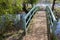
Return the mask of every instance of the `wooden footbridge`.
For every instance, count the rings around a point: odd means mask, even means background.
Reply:
[[[46,6],[45,10],[40,11],[42,10],[40,10],[40,6],[34,6],[27,14],[20,16],[20,18],[21,22],[22,22],[20,26],[23,31],[24,29],[24,33],[25,35],[22,40],[59,40],[58,36],[60,35],[59,32],[60,32],[59,28],[60,30],[59,26],[60,28],[60,23],[57,19],[56,21],[56,18],[54,14],[49,6]],[[9,40],[16,40],[14,39],[6,39]],[[18,39],[19,38],[15,39],[18,40]],[[17,33],[16,35],[18,35]],[[21,40],[20,38],[19,40]],[[19,34],[20,34],[20,33],[19,32]],[[13,36],[14,36],[14,35],[13,34]],[[10,37],[9,36],[9,38],[10,38]]]
[[[48,6],[47,5],[44,11],[40,11],[40,7],[38,6],[36,6],[32,8],[28,14],[27,13],[25,17],[22,18],[24,19],[22,19],[24,23],[23,26],[25,30],[26,36],[23,37],[23,40],[59,40],[58,35],[59,34],[60,35],[57,31],[57,29],[58,29],[60,25],[58,24],[60,24],[59,21],[57,21],[55,16],[50,7]],[[31,31],[30,34],[27,34],[27,30],[30,28]],[[34,16],[34,14],[35,14],[35,15]],[[32,19],[32,20],[31,21],[31,19]],[[29,25],[29,26],[28,27],[28,25]]]

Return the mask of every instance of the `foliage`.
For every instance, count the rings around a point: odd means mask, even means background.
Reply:
[[[29,3],[33,5],[34,4],[35,4],[40,0],[28,0]]]
[[[22,5],[20,5],[24,2],[21,0],[0,0],[0,15],[3,14],[9,14],[7,13],[13,14],[22,10]]]
[[[7,29],[9,29],[9,30],[15,27],[17,25],[16,21],[17,23],[18,21],[17,16],[19,18],[17,15],[16,17],[16,13],[18,13],[22,10],[22,6],[23,0],[0,0],[0,33],[6,32]],[[16,24],[15,25],[15,26],[12,25]]]
[[[60,18],[60,7],[55,7],[54,11],[55,11],[57,17]]]
[[[38,2],[40,0],[22,0],[26,3],[29,3],[34,4]]]
[[[4,0],[0,0],[0,27],[8,28],[8,26],[11,27],[13,25],[11,24],[15,24],[13,23],[17,21],[15,21],[16,17],[17,16],[12,15],[14,16],[10,15],[7,14],[15,14],[21,11],[23,7],[22,5],[24,2],[27,3],[32,3],[32,4],[36,3],[37,0],[30,0],[32,2],[29,2],[29,0]],[[4,28],[3,30],[5,30]],[[15,18],[15,19],[14,20],[14,18]],[[6,24],[5,25],[5,23],[6,23]],[[4,26],[3,27],[3,25],[4,25]]]
[[[14,15],[10,14],[6,14],[1,16],[0,17],[0,31],[1,33],[0,34],[3,33],[10,31],[15,30],[17,29],[18,30],[17,28],[21,27],[20,26],[19,22],[20,24],[20,15],[18,14],[19,15],[13,14]]]
[[[56,3],[60,3],[60,0],[56,0]],[[51,4],[52,2],[53,4],[53,0],[49,0]]]

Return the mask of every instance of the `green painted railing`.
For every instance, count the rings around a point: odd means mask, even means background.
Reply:
[[[50,34],[51,32],[54,36],[52,40],[56,40],[56,37],[54,32],[55,32],[57,24],[57,22],[56,18],[54,14],[49,6],[46,6],[46,8],[47,18],[49,23],[50,29]]]
[[[54,14],[53,13],[50,7],[48,5],[46,8],[48,18],[47,16],[48,20],[49,18],[50,24],[51,25],[52,25],[55,30],[57,23],[57,21]]]
[[[22,26],[23,24],[23,28],[26,34],[26,30],[27,31],[29,27],[28,28],[29,23],[36,11],[40,9],[39,6],[34,6],[26,15],[22,17],[23,22]]]
[[[40,8],[40,6],[34,6],[26,15],[22,17],[23,25],[22,23],[25,34],[26,33],[29,27],[30,26],[28,26],[30,21],[37,10],[38,11]],[[55,29],[56,31],[57,21],[54,14],[53,13],[50,7],[48,6],[46,6],[46,10],[47,18],[49,23],[49,27],[52,27],[52,29],[49,29],[53,31],[49,31],[54,35]],[[55,39],[56,39],[55,35],[54,38]]]

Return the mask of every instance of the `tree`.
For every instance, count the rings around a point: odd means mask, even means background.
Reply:
[[[29,0],[29,2],[33,7],[33,4],[35,4],[40,0]]]
[[[55,1],[57,0],[53,0],[52,11],[54,10]]]
[[[26,8],[26,4],[29,5],[27,4],[31,4],[33,8],[33,4],[35,4],[39,1],[37,0],[24,0],[23,5],[23,11],[24,9],[25,13],[29,13],[28,12]]]
[[[22,5],[21,5],[23,2],[23,0],[0,0],[0,14],[13,14],[18,12],[22,10]]]
[[[7,29],[9,29],[9,33],[11,30],[10,29],[12,29],[13,28],[13,24],[14,22],[13,22],[14,20],[11,20],[15,18],[16,19],[16,15],[14,15],[15,14],[19,13],[20,11],[22,11],[22,3],[23,3],[23,0],[0,0],[0,40],[3,40],[3,34],[8,31]],[[13,14],[13,15],[9,15],[9,14]],[[14,28],[16,28],[14,27]],[[3,23],[4,22],[4,23]],[[6,30],[7,30],[7,31]]]
[[[28,3],[28,0],[24,0],[22,6],[23,4],[23,11],[25,11],[25,13],[29,13],[28,12],[26,8],[26,4]]]

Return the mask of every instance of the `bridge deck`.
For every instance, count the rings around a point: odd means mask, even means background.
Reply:
[[[33,18],[30,23],[29,25],[30,27],[28,32],[30,32],[25,36],[24,36],[23,40],[48,40],[47,33],[47,27],[46,18],[46,14],[45,13],[47,12],[43,11],[40,11],[36,12],[36,13],[33,17]]]

